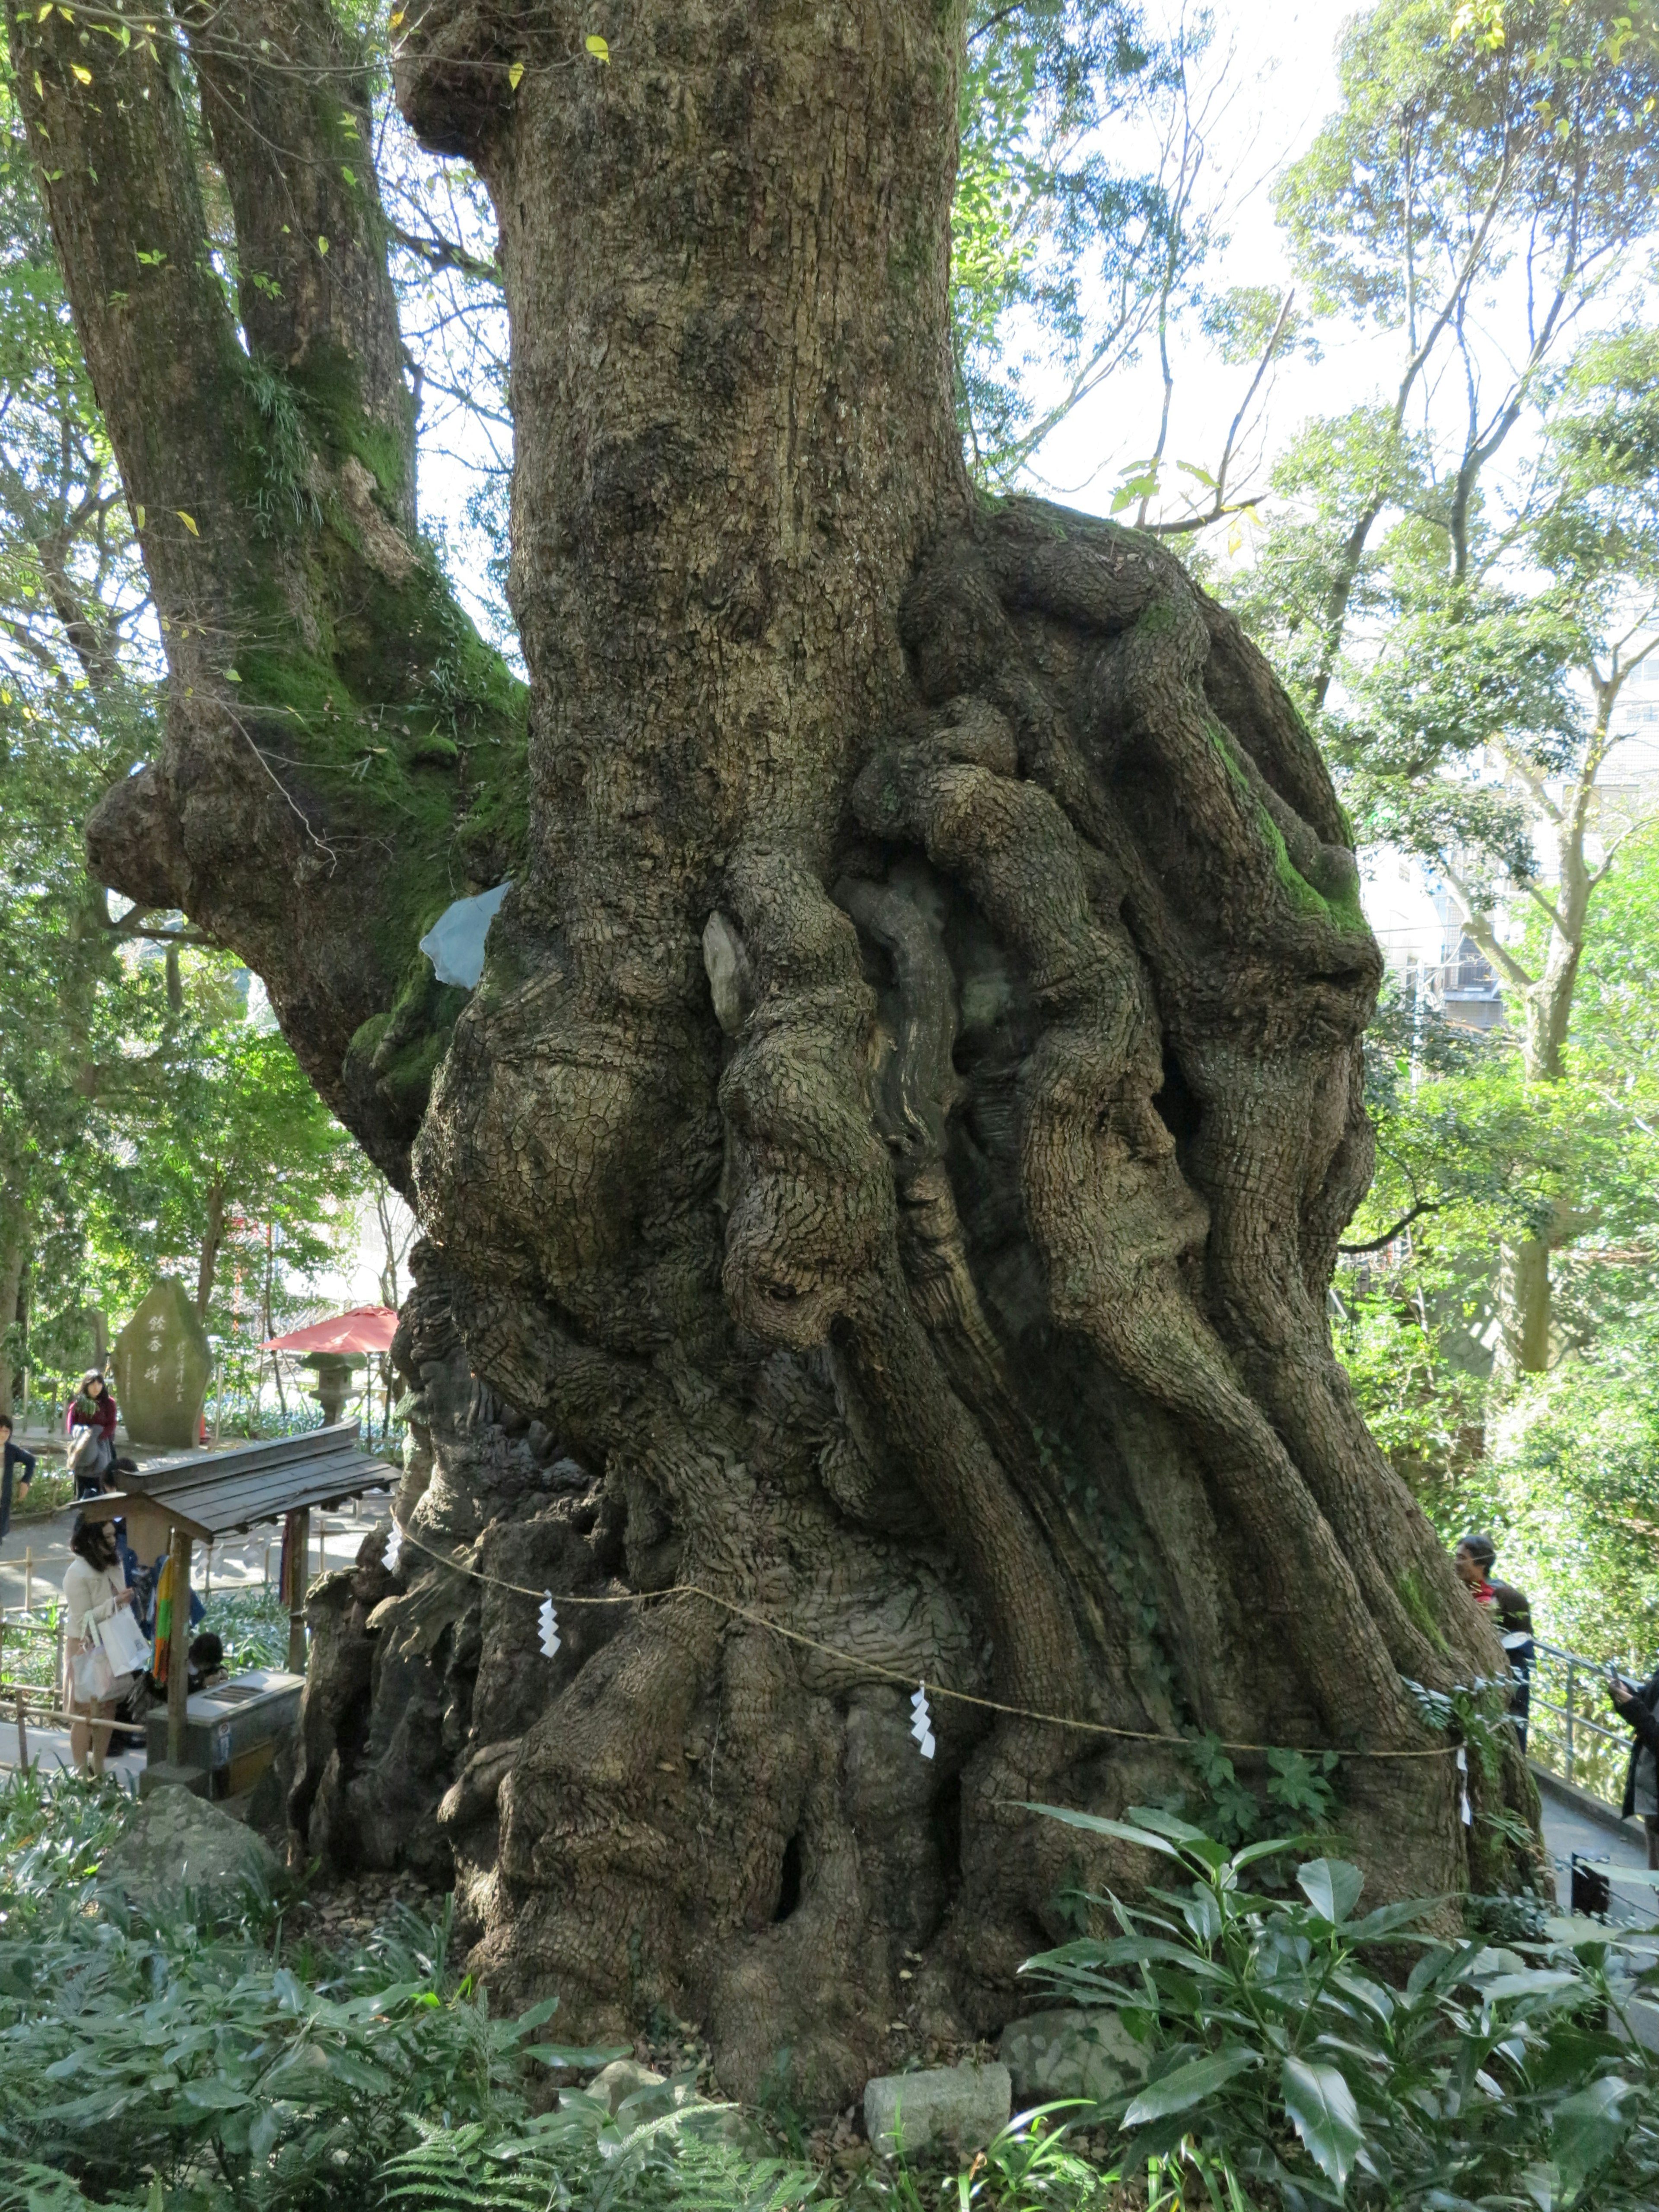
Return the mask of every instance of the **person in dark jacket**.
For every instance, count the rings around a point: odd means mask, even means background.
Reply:
[[[1472,1533],[1460,1540],[1454,1556],[1454,1569],[1477,1602],[1492,1615],[1507,1655],[1516,1685],[1510,1708],[1523,1753],[1526,1749],[1529,1714],[1530,1674],[1536,1654],[1529,1599],[1516,1587],[1492,1578],[1497,1551],[1491,1537]]]
[[[0,1445],[3,1445],[3,1475],[0,1477],[0,1540],[3,1539],[9,1529],[13,1502],[15,1470],[20,1467],[23,1470],[16,1486],[19,1496],[27,1492],[36,1473],[35,1456],[14,1442],[12,1417],[0,1412]]]
[[[1621,1810],[1626,1819],[1640,1813],[1644,1821],[1650,1869],[1659,1869],[1659,1669],[1638,1687],[1615,1674],[1609,1694],[1624,1721],[1634,1732]]]

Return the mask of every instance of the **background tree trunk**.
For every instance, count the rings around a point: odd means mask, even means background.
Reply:
[[[21,1372],[26,1363],[25,1346],[26,1283],[28,1252],[27,1227],[20,1207],[0,1213],[0,1413],[11,1414],[21,1384]]]
[[[223,1239],[225,1212],[223,1186],[216,1182],[210,1186],[198,1261],[198,1269],[194,1303],[197,1315],[204,1323],[208,1317],[216,1276],[217,1262]]]
[[[1457,1775],[1401,1686],[1498,1674],[1502,1655],[1364,1427],[1331,1350],[1324,1309],[1337,1241],[1370,1173],[1358,1051],[1380,973],[1341,817],[1316,750],[1259,654],[1155,542],[1030,501],[981,508],[963,480],[951,410],[946,276],[961,25],[929,0],[824,9],[813,0],[639,0],[599,64],[574,6],[517,17],[435,0],[412,18],[398,95],[429,144],[476,161],[495,197],[514,347],[514,605],[532,675],[528,822],[481,984],[461,1007],[388,950],[414,942],[391,798],[328,780],[320,678],[298,712],[303,743],[267,746],[223,665],[246,574],[344,689],[356,652],[401,650],[389,574],[410,552],[404,477],[350,477],[349,436],[398,432],[368,197],[306,218],[304,236],[356,222],[352,296],[331,306],[310,262],[289,269],[276,332],[243,301],[249,343],[301,384],[335,316],[354,379],[340,434],[301,410],[319,488],[294,580],[247,519],[256,493],[224,449],[255,420],[226,333],[180,349],[157,396],[105,323],[219,326],[180,236],[173,305],[106,306],[146,189],[125,131],[187,213],[186,136],[176,78],[155,61],[144,113],[74,101],[66,29],[14,15],[13,43],[61,170],[50,204],[118,454],[153,516],[198,505],[226,523],[153,535],[159,603],[225,610],[174,653],[165,759],[100,816],[93,850],[118,884],[155,880],[252,960],[317,1079],[414,1197],[426,1231],[397,1346],[416,1438],[397,1510],[411,1539],[390,1592],[376,1557],[328,1601],[289,1809],[307,1850],[457,1874],[480,1969],[505,1998],[558,1990],[562,2033],[611,2033],[659,2005],[707,2023],[726,2084],[751,2095],[786,2049],[799,2099],[834,2101],[919,2039],[984,2032],[1019,2008],[1018,1961],[1061,1927],[1060,1894],[1079,1875],[1133,1886],[1148,1869],[1030,1815],[1034,1796],[1115,1811],[1181,1784],[1182,1732],[1344,1750],[1342,1826],[1384,1895],[1516,1878],[1498,1830],[1460,1824]],[[348,81],[328,18],[232,3],[193,48],[247,266],[301,252],[272,227],[262,143],[329,149],[334,106],[295,88]],[[228,868],[222,856],[252,835],[295,864],[354,837],[364,868]],[[1472,1778],[1478,1804],[1536,1804],[1514,1751]],[[411,841],[418,863],[465,848],[461,805]],[[907,1693],[929,1685],[939,1753],[918,1756]],[[540,1589],[564,1598],[556,1658],[536,1648]],[[189,385],[211,434],[167,441]],[[202,775],[223,811],[210,840],[191,793]],[[254,32],[286,59],[268,84]]]
[[[1498,940],[1492,915],[1470,915],[1469,932],[1506,979],[1520,1003],[1522,1063],[1528,1082],[1549,1085],[1563,1080],[1576,984],[1586,937],[1591,898],[1607,863],[1593,871],[1585,849],[1599,775],[1610,747],[1610,721],[1620,684],[1616,679],[1597,682],[1597,715],[1576,781],[1566,784],[1558,805],[1540,778],[1524,768],[1519,772],[1551,833],[1555,852],[1555,880],[1547,893],[1533,890],[1548,920],[1544,959],[1534,976]],[[1547,1372],[1558,1357],[1550,1256],[1592,1225],[1594,1218],[1562,1195],[1554,1201],[1537,1235],[1506,1242],[1500,1255],[1495,1366],[1499,1376]]]

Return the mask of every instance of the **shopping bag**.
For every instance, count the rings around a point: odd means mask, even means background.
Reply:
[[[76,1700],[83,1705],[102,1703],[116,1694],[116,1676],[106,1653],[100,1644],[94,1640],[86,1650],[72,1654],[70,1660],[70,1675]]]
[[[134,1619],[131,1607],[118,1607],[109,1618],[97,1624],[97,1634],[114,1674],[130,1676],[143,1670],[149,1662],[149,1645]]]

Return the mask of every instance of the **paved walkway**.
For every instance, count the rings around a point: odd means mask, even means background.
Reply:
[[[1647,1866],[1646,1838],[1639,1822],[1620,1820],[1613,1808],[1598,1808],[1577,1802],[1564,1790],[1552,1790],[1547,1778],[1539,1778],[1545,1840],[1556,1868],[1558,1903],[1563,1913],[1570,1910],[1571,1859],[1575,1856],[1594,1862],[1610,1880],[1613,1894],[1611,1918],[1648,1924],[1659,1917],[1659,1893],[1643,1884],[1619,1881],[1620,1869],[1640,1871]]]

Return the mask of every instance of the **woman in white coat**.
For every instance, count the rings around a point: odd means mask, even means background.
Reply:
[[[70,1540],[71,1556],[64,1577],[66,1651],[70,1662],[70,1712],[87,1717],[76,1719],[70,1732],[71,1757],[76,1765],[86,1771],[90,1753],[90,1771],[95,1776],[103,1773],[116,1702],[84,1700],[74,1688],[74,1657],[96,1647],[95,1624],[109,1620],[118,1607],[132,1604],[136,1594],[127,1585],[112,1522],[82,1515],[78,1519]]]

